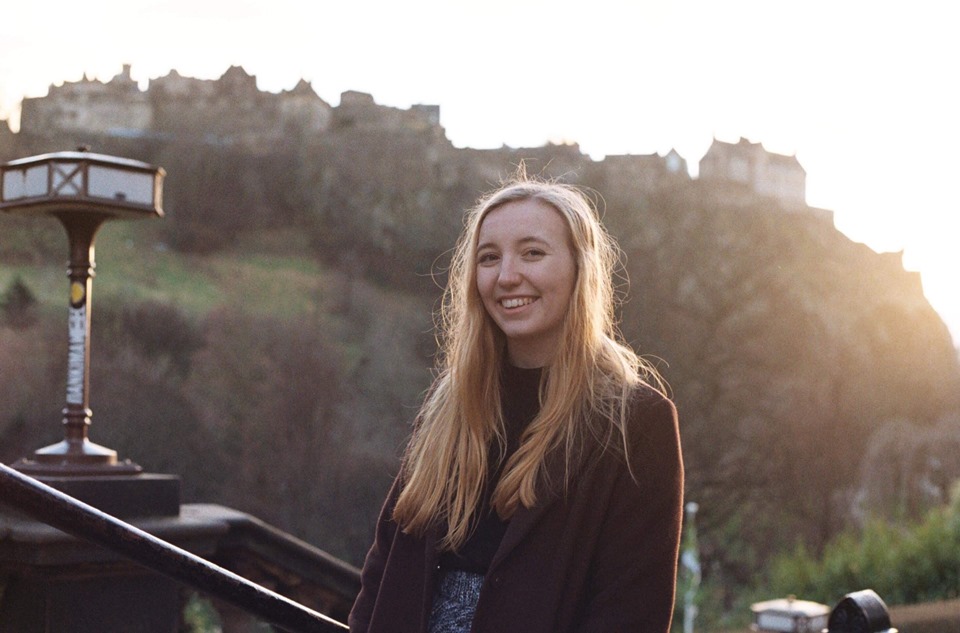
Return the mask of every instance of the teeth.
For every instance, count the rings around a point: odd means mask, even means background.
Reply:
[[[518,298],[514,299],[505,299],[501,301],[502,305],[506,308],[514,308],[518,307],[532,303],[535,300],[531,298]]]

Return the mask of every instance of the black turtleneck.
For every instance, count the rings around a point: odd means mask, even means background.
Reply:
[[[539,387],[542,369],[522,369],[504,362],[501,378],[501,401],[507,441],[506,451],[502,459],[498,460],[499,454],[495,445],[491,447],[489,469],[480,512],[476,513],[475,528],[458,552],[444,552],[440,559],[440,567],[444,570],[458,570],[485,574],[506,531],[509,520],[502,520],[489,503],[504,464],[517,449],[523,432],[540,410]]]

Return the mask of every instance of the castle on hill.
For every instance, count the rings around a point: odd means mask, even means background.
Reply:
[[[371,95],[354,91],[343,92],[336,108],[322,99],[305,79],[280,94],[258,89],[255,77],[239,66],[231,66],[219,79],[211,80],[184,77],[175,70],[150,81],[146,90],[141,90],[126,63],[119,74],[106,82],[88,78],[51,86],[46,96],[22,100],[20,135],[48,140],[98,138],[163,141],[175,139],[234,148],[242,151],[267,155],[290,146],[292,138],[300,141],[325,137],[347,129],[356,134],[399,134],[418,138],[438,163],[458,163],[467,158],[495,182],[507,161],[532,160],[567,175],[587,169],[602,174],[603,182],[625,195],[641,195],[691,180],[685,159],[673,149],[664,155],[609,155],[595,162],[581,152],[577,145],[549,145],[541,148],[453,149],[440,122],[439,105],[415,105],[405,110],[377,104]],[[808,211],[832,221],[832,212],[807,206],[805,199],[806,172],[796,158],[768,152],[762,145],[743,138],[733,144],[715,139],[699,163],[699,183],[714,197],[730,203],[751,204],[759,199],[774,202],[783,209]],[[13,136],[7,126],[0,126],[0,147]],[[448,164],[436,168],[456,179],[457,170]]]
[[[231,66],[219,79],[209,80],[185,77],[173,69],[165,76],[150,80],[148,88],[142,91],[130,75],[131,67],[127,63],[118,75],[106,83],[85,77],[79,81],[50,86],[47,96],[23,99],[20,132],[28,135],[87,134],[126,138],[169,138],[193,134],[199,142],[246,147],[252,151],[282,142],[292,134],[303,135],[323,134],[337,119],[351,118],[360,126],[374,119],[380,128],[431,128],[439,125],[439,108],[435,106],[416,106],[406,111],[377,106],[370,95],[351,91],[342,94],[340,107],[335,108],[319,97],[310,84],[302,79],[291,89],[276,93],[260,91],[255,78],[239,66]]]

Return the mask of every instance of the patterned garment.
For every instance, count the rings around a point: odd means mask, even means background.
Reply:
[[[429,633],[469,633],[483,582],[484,575],[456,570],[452,570],[441,573],[434,596],[430,615]]]

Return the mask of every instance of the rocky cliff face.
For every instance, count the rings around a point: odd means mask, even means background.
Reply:
[[[745,560],[762,561],[768,553],[798,538],[817,548],[855,517],[863,470],[869,471],[871,436],[893,420],[909,420],[919,428],[942,427],[960,402],[960,377],[956,350],[945,326],[924,297],[918,273],[904,271],[899,254],[880,254],[850,240],[815,214],[787,213],[771,203],[724,205],[697,183],[653,196],[637,208],[607,208],[620,231],[631,282],[629,299],[623,308],[622,329],[629,340],[657,360],[671,385],[679,408],[687,463],[688,497],[699,502],[707,531],[706,554],[734,576]],[[725,546],[719,535],[733,532],[753,544],[749,553]],[[939,479],[960,478],[960,468],[946,461],[955,472]]]

